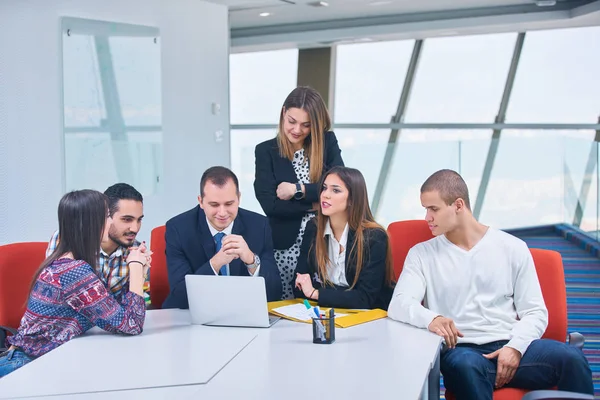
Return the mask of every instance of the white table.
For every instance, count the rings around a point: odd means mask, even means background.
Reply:
[[[386,319],[344,329],[336,328],[336,342],[330,345],[318,345],[312,343],[311,325],[281,320],[269,329],[195,327],[204,330],[211,330],[220,334],[227,332],[242,332],[255,338],[225,365],[208,383],[182,386],[174,384],[169,387],[78,394],[59,398],[92,400],[99,399],[118,400],[141,399],[145,400],[215,398],[274,399],[305,399],[314,396],[321,398],[359,398],[432,399],[439,398],[439,367],[437,361],[441,338],[428,332]],[[145,332],[154,332],[154,341],[158,340],[168,332],[167,326],[180,327],[189,323],[188,311],[174,310],[158,310],[148,312]],[[82,348],[94,344],[93,334],[71,342]],[[66,345],[50,353],[59,354]],[[106,372],[107,380],[114,374]],[[33,367],[33,363],[23,369]]]
[[[441,339],[433,334],[386,319],[344,329],[336,329],[336,342],[330,345],[312,344],[312,325],[281,321],[258,337],[207,384],[201,387],[196,398],[291,399],[305,400],[310,398],[333,399],[356,399],[371,398],[418,399],[425,387],[425,399],[429,395],[426,384],[429,373],[434,369]],[[439,370],[433,372],[437,396],[439,400]]]
[[[114,335],[94,329],[92,333],[73,340],[6,376],[0,380],[0,400],[45,395],[60,395],[189,385],[206,383],[257,336],[250,330],[224,328],[214,328],[189,324],[187,312],[177,311],[150,312],[143,335],[134,336]]]

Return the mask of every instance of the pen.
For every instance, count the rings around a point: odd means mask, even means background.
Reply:
[[[312,307],[308,301],[309,300],[305,299],[304,300],[303,302],[306,308],[309,309]]]
[[[325,340],[325,329],[324,325],[322,325],[321,321],[317,320],[320,319],[320,315],[316,307],[313,308],[310,304],[305,298],[303,302],[309,313],[310,313],[311,308],[316,315],[317,322],[316,320],[315,323],[317,327],[319,339],[323,341]]]
[[[322,317],[321,316],[320,311],[318,306],[315,306],[313,309],[313,310],[316,315],[318,319]]]
[[[316,315],[317,319],[321,318],[320,317],[320,315],[318,311],[317,312],[318,307],[314,307],[314,309],[306,299],[304,299],[303,303],[310,314],[311,309]],[[310,318],[315,318],[313,317],[312,317],[309,315]]]

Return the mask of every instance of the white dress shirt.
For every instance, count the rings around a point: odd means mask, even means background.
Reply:
[[[234,221],[227,227],[221,231],[216,230],[210,223],[207,217],[206,221],[208,225],[211,234],[214,240],[215,235],[220,232],[224,233],[226,236],[232,234],[232,230]],[[250,276],[257,276],[260,269],[260,264],[256,269],[253,274],[249,270]],[[227,276],[230,276],[230,271],[229,264],[227,264],[222,268],[226,268]],[[210,261],[209,262],[215,275],[219,275],[217,271]],[[253,268],[253,264],[245,265],[249,268]]]
[[[531,341],[541,337],[547,327],[548,314],[531,254],[525,242],[509,234],[490,227],[480,241],[468,251],[455,245],[443,235],[417,245],[410,249],[388,310],[388,316],[393,319],[426,329],[435,317],[439,315],[452,319],[458,330],[464,334],[464,338],[458,338],[459,343],[483,344],[501,340],[509,340],[507,345],[524,354]],[[425,307],[420,303],[425,299]]]
[[[328,240],[328,254],[330,262],[327,267],[329,281],[338,286],[346,287],[350,286],[348,285],[345,273],[345,263],[347,247],[347,242],[349,227],[347,223],[345,227],[339,242],[336,239],[330,224],[329,220],[327,220],[325,228],[324,235]]]

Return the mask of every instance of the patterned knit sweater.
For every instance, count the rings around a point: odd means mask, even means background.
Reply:
[[[60,259],[55,261],[41,272],[35,283],[29,298],[27,308],[21,320],[17,334],[8,338],[6,342],[18,347],[29,356],[38,357],[54,349],[73,338],[79,336],[96,325],[107,332],[135,335],[142,332],[145,318],[145,303],[143,297],[128,291],[117,301],[95,273],[93,267],[81,260]]]

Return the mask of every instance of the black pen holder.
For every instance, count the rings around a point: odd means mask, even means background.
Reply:
[[[312,318],[313,343],[318,344],[332,344],[335,340],[335,321],[334,317],[330,317],[322,316],[321,318]]]

